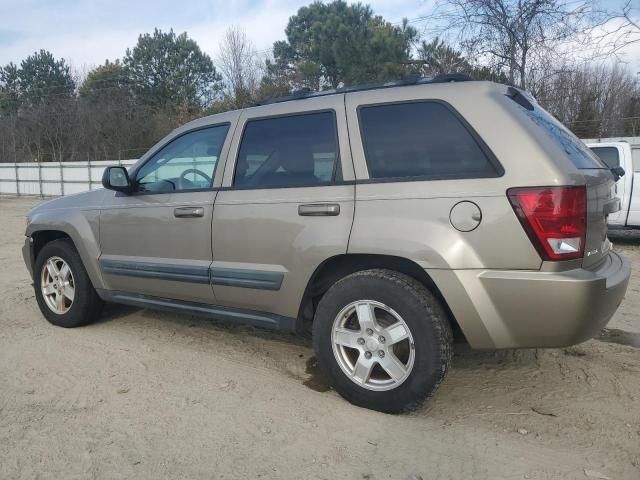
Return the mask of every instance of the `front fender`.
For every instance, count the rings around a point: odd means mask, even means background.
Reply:
[[[56,209],[35,210],[30,217],[30,222],[26,231],[26,236],[31,238],[39,232],[50,231],[55,231],[64,233],[72,240],[80,256],[86,270],[95,288],[105,288],[98,262],[100,254],[99,233],[99,221],[100,209],[71,208],[61,209]]]

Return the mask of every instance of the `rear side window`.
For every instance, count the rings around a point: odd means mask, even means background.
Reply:
[[[596,155],[591,152],[588,147],[560,122],[538,105],[533,98],[529,96],[526,92],[517,91],[518,96],[509,96],[512,100],[518,104],[526,115],[547,134],[549,138],[561,148],[563,149],[567,156],[577,169],[602,169],[607,168]],[[530,108],[524,107],[518,99],[520,97],[526,98],[529,103]]]
[[[469,130],[452,110],[440,102],[416,102],[360,107],[359,112],[361,132],[370,179],[387,179],[417,177],[428,179],[443,179],[493,177],[503,174],[501,168],[490,160],[487,152],[474,137]]]
[[[591,151],[595,153],[609,168],[613,168],[620,165],[619,154],[618,149],[614,147],[590,147]]]
[[[337,170],[338,150],[335,116],[333,112],[320,112],[247,121],[240,148],[234,178],[234,186],[259,188],[266,187],[282,187],[311,186],[333,182]]]

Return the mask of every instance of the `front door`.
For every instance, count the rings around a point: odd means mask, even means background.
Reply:
[[[225,171],[222,188],[217,197],[213,217],[213,262],[211,272],[216,299],[220,305],[242,307],[292,318],[296,317],[305,288],[315,269],[324,261],[333,256],[346,253],[354,210],[353,168],[348,146],[343,94],[329,97],[277,104],[246,110],[240,118]]]
[[[225,142],[231,123],[215,124],[177,134],[162,146],[132,173],[136,191],[128,195],[116,192],[103,208],[100,215],[101,270],[106,284],[110,290],[175,299],[211,303],[215,301],[209,278],[209,268],[212,260],[211,235],[213,209],[216,193],[214,187],[216,175],[220,178],[225,154]]]

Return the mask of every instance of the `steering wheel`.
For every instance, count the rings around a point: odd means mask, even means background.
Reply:
[[[197,169],[192,168],[186,170],[182,172],[179,178],[180,183],[182,186],[183,182],[188,182],[192,185],[194,184],[190,180],[186,179],[186,175],[190,174],[191,173],[196,174],[200,176],[205,179],[208,184],[210,185],[212,180],[207,174]]]

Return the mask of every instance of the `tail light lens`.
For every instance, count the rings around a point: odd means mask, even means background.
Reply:
[[[541,257],[546,261],[555,261],[582,258],[584,253],[586,230],[586,190],[585,186],[557,187],[525,187],[508,189],[507,195],[521,223]]]

